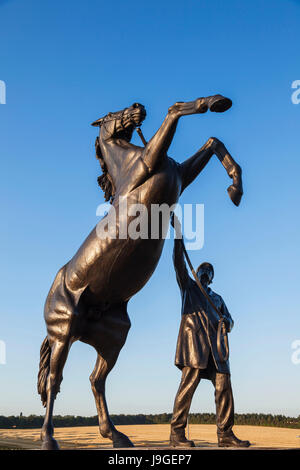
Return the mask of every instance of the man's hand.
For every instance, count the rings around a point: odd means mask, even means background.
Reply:
[[[224,317],[223,318],[225,324],[226,332],[229,333],[230,333],[233,327],[234,323],[234,322],[229,320],[228,318]]]
[[[228,321],[229,320],[223,317],[226,330],[226,332],[229,332],[230,328],[230,322]]]

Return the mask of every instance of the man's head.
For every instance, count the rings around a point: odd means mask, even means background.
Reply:
[[[214,276],[214,270],[213,265],[207,262],[202,262],[199,266],[197,270],[197,275],[202,285],[207,286],[212,283]]]

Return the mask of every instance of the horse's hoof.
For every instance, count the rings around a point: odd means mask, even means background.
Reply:
[[[243,193],[240,189],[233,185],[230,185],[227,190],[230,198],[233,203],[237,206],[239,206]]]
[[[56,440],[52,437],[46,437],[43,441],[42,443],[41,450],[60,450],[59,446]]]
[[[232,101],[228,98],[224,97],[221,95],[215,95],[207,98],[208,104],[208,106],[211,112],[215,112],[219,113],[224,112],[231,108],[232,104]]]
[[[131,441],[126,435],[122,433],[118,433],[117,435],[113,437],[113,448],[121,448],[134,447],[133,443]]]

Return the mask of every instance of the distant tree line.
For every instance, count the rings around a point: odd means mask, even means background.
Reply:
[[[254,425],[295,428],[300,428],[300,416],[297,418],[288,417],[280,415],[248,413],[246,414],[235,414],[235,423],[241,425]],[[162,414],[112,415],[110,415],[115,425],[128,425],[151,424],[169,424],[172,416],[172,413],[162,413]],[[28,428],[40,428],[43,423],[43,416],[31,415],[23,417],[22,413],[18,416],[0,416],[0,429],[15,428],[23,429]],[[99,425],[97,416],[89,417],[66,415],[67,416],[56,415],[54,418],[55,427],[91,426]],[[189,415],[189,422],[192,424],[215,424],[216,417],[214,413],[194,413]]]

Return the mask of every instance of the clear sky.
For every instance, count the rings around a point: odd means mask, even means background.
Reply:
[[[0,414],[44,413],[36,389],[40,345],[46,333],[43,317],[43,303],[57,270],[70,259],[97,221],[96,208],[104,199],[96,180],[101,171],[94,155],[95,130],[89,123],[108,112],[120,109],[136,101],[143,103],[148,113],[143,129],[146,139],[150,138],[159,126],[169,106],[174,103],[220,92],[233,100],[233,107],[228,113],[186,117],[181,120],[169,154],[180,162],[191,155],[212,135],[221,139],[243,168],[245,195],[239,208],[234,207],[225,192],[230,181],[216,156],[183,196],[181,203],[205,203],[205,242],[202,250],[190,252],[194,265],[206,260],[215,265],[214,290],[222,295],[235,321],[235,327],[230,335],[232,379],[237,412],[281,413],[296,416],[300,414],[300,366],[291,362],[292,342],[300,338],[299,273],[299,201],[299,140],[300,106],[292,103],[292,82],[300,78],[300,2],[287,0],[229,0],[105,1],[0,0],[0,79],[6,83],[6,104],[0,104],[1,206],[1,252],[0,339],[6,343],[7,363],[0,366]],[[108,378],[107,393],[110,413],[144,413],[171,412],[181,373],[174,365],[175,348],[180,319],[180,297],[171,260],[173,242],[168,240],[156,271],[146,286],[128,303],[132,327],[117,364]],[[77,342],[72,347],[64,373],[64,379],[55,409],[56,414],[95,415],[96,411],[88,378],[97,355],[90,346]],[[214,411],[213,385],[203,380],[196,392],[192,412]]]

